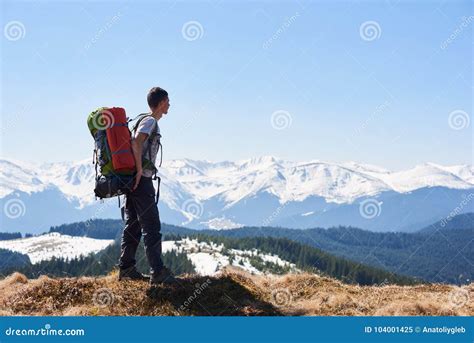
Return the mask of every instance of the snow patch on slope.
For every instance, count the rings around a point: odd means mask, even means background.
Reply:
[[[299,271],[294,264],[284,260],[275,255],[266,254],[259,252],[255,249],[249,250],[225,249],[223,244],[219,245],[213,242],[209,243],[205,242],[200,242],[196,239],[185,238],[179,241],[162,241],[162,249],[163,253],[174,251],[181,253],[186,253],[188,257],[195,267],[197,273],[201,275],[215,275],[226,266],[231,265],[239,267],[253,274],[264,274],[251,264],[249,257],[255,256],[261,258],[263,261],[272,263],[282,267],[287,267],[295,272]],[[234,256],[231,262],[230,255]]]
[[[18,252],[27,255],[33,264],[46,260],[50,260],[54,257],[58,258],[71,259],[76,258],[101,251],[113,243],[113,240],[97,239],[86,237],[79,237],[66,235],[62,235],[58,233],[49,233],[39,236],[10,240],[6,240],[0,241],[0,248]]]
[[[220,230],[223,229],[223,230],[228,229],[232,229],[237,228],[245,226],[244,225],[236,223],[229,219],[224,217],[220,217],[218,218],[214,218],[207,221],[201,222],[199,223],[204,225],[210,229]]]

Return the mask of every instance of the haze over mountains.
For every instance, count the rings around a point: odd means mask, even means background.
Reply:
[[[350,225],[374,231],[412,231],[447,217],[454,210],[456,214],[474,211],[474,169],[472,165],[444,166],[432,163],[421,164],[411,169],[395,172],[376,166],[352,162],[338,163],[320,161],[294,162],[266,156],[234,162],[226,161],[221,162],[199,161],[186,159],[165,161],[160,171],[161,182],[160,213],[162,220],[168,223],[195,228],[227,229],[244,225],[265,226],[279,226],[293,228],[327,227],[341,225]],[[15,231],[37,233],[47,231],[50,226],[95,218],[119,218],[120,213],[116,198],[103,202],[94,200],[93,189],[95,171],[90,159],[73,162],[38,164],[2,159],[0,163],[0,204],[4,210],[0,231],[7,232]]]

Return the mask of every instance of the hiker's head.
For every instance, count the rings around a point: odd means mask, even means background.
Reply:
[[[169,101],[168,93],[163,89],[159,87],[153,87],[149,92],[147,96],[147,101],[150,108],[154,116],[158,119],[162,117],[162,115],[167,113],[170,106]]]

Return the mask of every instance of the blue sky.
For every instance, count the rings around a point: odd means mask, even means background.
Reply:
[[[85,123],[88,113],[99,106],[123,106],[130,117],[147,110],[146,93],[153,86],[161,86],[170,93],[171,107],[168,116],[161,120],[165,158],[184,158],[216,160],[234,160],[263,155],[272,155],[293,160],[359,161],[396,169],[408,168],[427,161],[445,164],[473,163],[472,112],[473,14],[471,1],[356,1],[301,1],[214,1],[148,2],[144,1],[100,2],[2,2],[2,140],[1,153],[3,157],[29,161],[57,161],[82,159],[92,156],[92,141]],[[457,119],[448,120],[453,110]]]

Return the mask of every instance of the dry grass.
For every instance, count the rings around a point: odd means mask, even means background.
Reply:
[[[254,276],[231,267],[217,277],[182,276],[178,286],[162,286],[150,289],[146,282],[132,281],[118,282],[115,274],[97,278],[88,277],[55,279],[44,277],[30,281],[23,274],[15,273],[0,282],[0,315],[158,315],[251,315],[394,315],[474,315],[474,284],[462,287],[446,285],[394,286],[393,285],[364,287],[344,284],[333,279],[310,274],[292,274],[280,277],[272,276]]]

